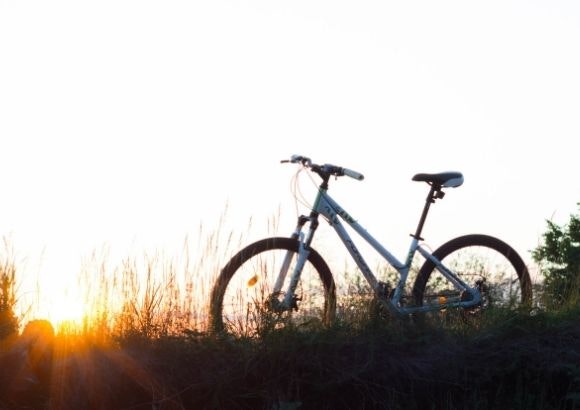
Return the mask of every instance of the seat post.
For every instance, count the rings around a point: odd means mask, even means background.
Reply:
[[[441,190],[441,187],[437,185],[432,185],[426,199],[424,208],[419,222],[415,234],[410,235],[414,238],[418,240],[423,240],[421,235],[428,212],[432,203],[434,203],[436,199],[440,199],[443,198],[444,194]]]

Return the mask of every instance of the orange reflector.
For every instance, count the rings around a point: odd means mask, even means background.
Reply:
[[[247,285],[249,287],[253,287],[258,281],[258,275],[254,275],[253,277],[248,280]]]

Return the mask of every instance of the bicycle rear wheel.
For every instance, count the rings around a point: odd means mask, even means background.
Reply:
[[[496,238],[485,235],[466,235],[449,241],[436,250],[433,255],[471,287],[478,287],[482,293],[482,301],[479,306],[469,309],[475,311],[490,307],[513,309],[532,304],[532,287],[529,273],[523,261],[514,249],[504,242]],[[417,305],[432,304],[440,297],[453,296],[461,296],[459,291],[438,271],[432,261],[427,260],[419,271],[413,287],[413,296]]]
[[[268,238],[249,245],[234,256],[222,270],[212,290],[210,309],[210,329],[214,332],[225,332],[244,337],[258,337],[268,330],[290,325],[301,327],[326,325],[333,321],[336,307],[335,284],[328,265],[316,251],[312,249],[301,274],[294,298],[296,308],[282,311],[272,306],[283,299],[284,294],[273,294],[273,288],[282,265],[287,255],[291,256],[289,268],[282,290],[288,289],[288,284],[298,257],[299,241],[289,238]]]

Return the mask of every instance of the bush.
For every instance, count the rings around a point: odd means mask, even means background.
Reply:
[[[10,255],[10,251],[8,245],[5,244],[7,255],[0,256],[0,339],[4,339],[17,333],[19,324],[14,312],[14,308],[16,304],[15,285],[16,270],[14,262]]]
[[[548,229],[543,235],[543,244],[537,247],[533,252],[533,257],[535,261],[540,263],[540,268],[545,280],[545,288],[544,292],[547,307],[557,308],[580,301],[580,215],[571,215],[568,224],[561,226],[547,220]]]
[[[13,283],[10,277],[2,275],[0,277],[0,340],[18,333],[18,320],[14,313],[14,306],[15,302],[14,295],[12,291],[13,287]]]

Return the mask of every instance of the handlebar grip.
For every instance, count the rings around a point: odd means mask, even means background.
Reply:
[[[292,156],[289,162],[294,163],[302,163],[302,165],[310,166],[311,164],[312,163],[310,158],[300,155],[292,155]]]
[[[358,172],[345,168],[343,168],[343,174],[357,180],[362,180],[364,179],[364,175]]]

